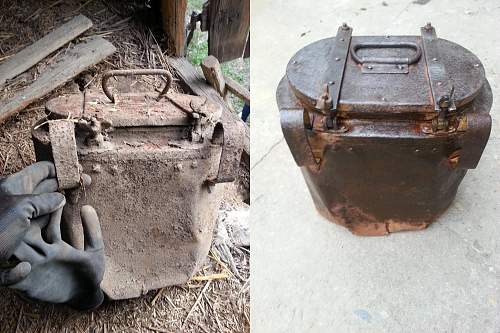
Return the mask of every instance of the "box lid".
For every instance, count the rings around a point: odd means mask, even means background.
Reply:
[[[102,92],[89,91],[85,95],[79,94],[63,95],[49,100],[46,104],[46,111],[50,114],[49,118],[53,119],[62,118],[73,118],[78,119],[84,116],[94,117],[107,120],[115,127],[164,126],[175,126],[192,125],[192,117],[200,117],[204,120],[214,121],[218,119],[222,113],[221,107],[203,97],[176,93],[168,93],[158,100],[157,94],[131,93],[117,95],[113,103]]]
[[[442,85],[450,88],[456,108],[469,103],[479,92],[485,80],[484,68],[477,57],[462,46],[440,38],[434,38],[431,49],[425,42],[424,36],[354,36],[339,40],[339,33],[336,37],[323,39],[306,46],[297,52],[291,59],[287,67],[286,76],[293,91],[306,108],[316,108],[320,97],[325,91],[324,85],[340,84],[336,109],[343,117],[368,117],[378,115],[394,116],[394,114],[427,113],[434,114],[436,110],[432,84],[435,92]],[[339,54],[339,43],[341,49],[345,41],[345,61]],[[342,66],[336,66],[335,62],[346,63],[339,79],[338,71],[342,70]],[[432,68],[433,81],[429,77],[429,68]],[[439,53],[439,59],[431,55]]]

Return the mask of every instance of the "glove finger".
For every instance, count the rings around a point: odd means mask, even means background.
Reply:
[[[27,244],[23,242],[15,251],[14,253],[15,257],[21,261],[25,261],[31,263],[29,264],[34,265],[41,262],[44,258],[44,257],[33,248]]]
[[[61,228],[60,228],[63,209],[62,207],[51,214],[50,219],[46,232],[47,241],[50,243],[55,243],[61,240],[62,239],[61,234]]]
[[[32,194],[34,189],[44,180],[50,178],[56,178],[56,173],[55,168],[53,163],[49,162],[39,162],[29,166],[18,172],[9,177],[6,183],[7,189],[11,191],[10,195],[11,194],[16,195],[25,195]]]
[[[48,179],[42,181],[42,182],[37,185],[33,191],[33,194],[38,194],[56,192],[58,189],[58,184],[57,179],[53,178]]]
[[[35,223],[32,223],[26,235],[25,234],[24,242],[36,251],[44,256],[48,256],[50,251],[50,245],[42,238],[41,229],[39,225]]]
[[[31,225],[36,224],[42,231],[48,224],[50,219],[50,215],[45,215],[40,217],[39,217],[31,221]]]
[[[101,229],[97,213],[93,207],[87,205],[82,207],[81,212],[81,217],[84,234],[84,247],[85,251],[90,250],[100,250],[104,248],[104,246]]]
[[[24,279],[31,271],[31,265],[27,262],[22,262],[11,269],[0,269],[0,286],[9,286],[17,283]]]
[[[49,214],[64,206],[65,202],[65,197],[60,193],[47,193],[43,194],[40,194],[27,197],[24,202],[28,204],[28,209],[31,209],[30,214],[30,218],[36,218],[45,215]]]

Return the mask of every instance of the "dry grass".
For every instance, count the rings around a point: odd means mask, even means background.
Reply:
[[[165,288],[161,290],[151,292],[141,298],[125,301],[106,302],[100,309],[91,312],[81,313],[62,306],[43,304],[33,304],[25,302],[10,290],[2,289],[2,297],[0,301],[0,324],[3,332],[197,332],[249,332],[249,257],[246,249],[234,249],[233,254],[242,279],[231,276],[225,265],[211,252],[208,264],[194,277],[199,281],[192,281],[185,286]]]
[[[138,299],[116,302],[108,302],[94,312],[80,313],[62,306],[27,303],[8,289],[0,289],[0,332],[248,332],[250,311],[249,288],[249,253],[247,249],[233,248],[233,253],[240,278],[233,276],[222,261],[213,252],[195,279],[185,286],[167,288],[149,293]],[[79,13],[86,15],[94,22],[94,27],[73,42],[79,42],[91,36],[99,35],[111,41],[117,48],[117,52],[104,62],[91,68],[71,82],[53,91],[51,95],[35,103],[0,127],[0,176],[15,172],[35,161],[30,132],[33,123],[44,116],[44,100],[60,94],[75,92],[81,89],[97,89],[103,71],[116,68],[169,68],[166,58],[169,50],[162,50],[160,46],[164,44],[160,30],[158,10],[146,8],[150,1],[109,1],[99,0],[65,1],[60,0],[40,1],[31,0],[19,1],[0,0],[0,62],[6,59]],[[0,91],[0,99],[7,99],[37,78],[51,62],[55,61],[64,54],[65,46],[25,73],[6,84]],[[157,77],[142,77],[134,79],[134,83],[123,84],[120,89],[132,86],[136,89],[160,89],[164,81]],[[236,185],[230,185],[224,198],[223,209],[233,209],[241,203],[237,198]]]

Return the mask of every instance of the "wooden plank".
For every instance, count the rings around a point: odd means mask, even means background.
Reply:
[[[226,97],[226,86],[225,81],[219,61],[213,56],[207,56],[202,60],[201,67],[203,72],[206,80],[217,90],[222,97],[226,100],[225,95]]]
[[[242,86],[236,81],[229,77],[224,77],[219,61],[213,56],[208,56],[202,60],[201,67],[204,75],[207,82],[211,84],[219,93],[226,102],[227,100],[227,92],[229,91],[238,97],[242,99],[248,104],[250,104],[250,96],[249,91]]]
[[[209,55],[214,55],[221,63],[241,57],[243,55],[249,34],[250,20],[250,0],[210,0],[209,5],[209,20],[210,24],[209,31]]]
[[[250,33],[249,33],[247,41],[245,48],[244,55],[243,57],[245,58],[249,58],[250,56]]]
[[[222,105],[223,107],[223,113],[222,117],[231,117],[243,123],[236,113],[231,111],[230,109],[216,90],[209,84],[205,80],[201,73],[185,58],[169,58],[169,64],[175,72],[180,81],[182,87],[192,93],[199,96],[205,96],[211,100]],[[249,171],[250,156],[250,134],[249,127],[244,123],[245,132],[244,147],[243,153],[241,159]]]
[[[227,90],[229,91],[241,99],[247,104],[250,105],[250,95],[249,91],[236,81],[229,77],[226,77],[225,80]]]
[[[45,36],[39,40],[25,48],[11,57],[0,65],[0,87],[8,80],[13,78],[27,70],[49,55],[87,30],[92,27],[92,21],[83,15],[78,15],[71,20]]]
[[[38,79],[18,93],[16,96],[9,100],[4,101],[0,101],[0,124],[8,118],[26,107],[34,101],[46,95],[56,88],[62,85],[89,67],[98,63],[108,56],[112,54],[116,49],[111,43],[100,37],[96,37],[88,40],[77,45],[68,50],[65,55],[54,64],[50,66],[40,75]]]
[[[185,56],[185,16],[187,8],[187,0],[162,0],[161,7],[163,22],[163,28],[169,40],[169,46],[175,56]]]

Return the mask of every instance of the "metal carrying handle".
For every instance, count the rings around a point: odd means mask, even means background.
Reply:
[[[411,42],[383,42],[379,43],[371,42],[363,42],[359,43],[356,43],[351,46],[351,55],[354,60],[355,61],[360,64],[366,63],[381,64],[405,64],[409,65],[415,63],[421,58],[422,52],[420,46],[415,43]],[[396,48],[406,48],[413,49],[416,53],[411,57],[360,57],[357,53],[358,50],[367,48],[373,49]]]
[[[131,69],[129,70],[112,70],[108,71],[103,75],[102,80],[102,88],[106,96],[114,103],[115,101],[114,95],[113,95],[108,86],[108,82],[109,78],[117,76],[142,75],[162,75],[166,77],[167,81],[165,86],[161,93],[159,94],[158,99],[167,93],[171,86],[173,80],[172,76],[169,71],[162,69]]]

